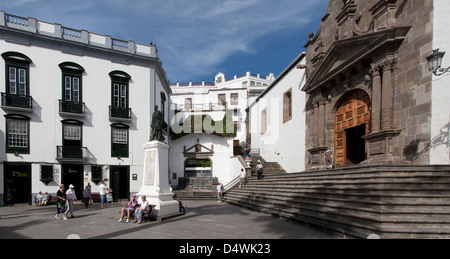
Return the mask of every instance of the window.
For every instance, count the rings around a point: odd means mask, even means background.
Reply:
[[[118,123],[116,124],[112,124],[111,127],[111,138],[112,142],[111,147],[111,157],[129,157],[129,147],[128,142],[129,138],[128,135],[129,131],[129,127],[128,126],[123,124]]]
[[[31,98],[29,95],[29,65],[32,61],[28,57],[20,53],[14,52],[6,52],[1,55],[5,59],[6,76],[6,80],[5,89],[6,93],[2,94],[2,106],[28,108],[28,109],[32,108],[32,103]]]
[[[237,93],[231,93],[230,97],[231,97],[230,99],[231,105],[238,105],[239,103],[239,94]]]
[[[58,65],[62,71],[62,99],[60,102],[60,112],[84,114],[84,105],[82,102],[82,75],[84,71],[84,68],[77,64],[72,62],[65,62]]]
[[[283,98],[283,123],[284,123],[292,119],[292,88],[290,89],[284,93]]]
[[[15,94],[24,96],[27,95],[27,84],[26,82],[27,78],[26,74],[27,74],[26,70],[22,68],[12,67],[13,66],[9,67],[9,93],[11,94]]]
[[[47,186],[50,182],[54,181],[53,172],[53,165],[41,165],[41,168],[40,181],[44,182]]]
[[[218,97],[218,104],[226,107],[226,94],[219,94]]]
[[[165,109],[166,111],[165,107],[166,99],[167,101],[166,94],[163,92],[160,93],[161,99],[161,105],[160,110],[163,115],[164,121],[165,119]]]
[[[64,125],[64,131],[63,129],[64,135],[64,140],[77,140],[77,141],[81,140],[81,126],[75,125]]]
[[[64,87],[65,91],[64,100],[67,101],[80,102],[80,77],[72,76],[65,76],[65,82]]]
[[[261,113],[261,135],[266,133],[267,131],[267,109],[264,109]]]
[[[123,129],[113,128],[113,144],[128,144],[128,131],[125,129]]]
[[[82,135],[83,135],[82,128],[83,123],[79,121],[75,120],[63,120],[62,123],[62,147],[57,149],[63,153],[58,154],[58,158],[83,158],[82,141],[83,140]]]
[[[192,109],[192,98],[186,98],[185,101],[185,110],[189,111],[190,110]]]
[[[92,170],[92,174],[91,181],[98,185],[103,179],[103,170],[102,166],[94,165],[93,164],[91,168]]]
[[[131,109],[129,109],[129,81],[131,78],[131,76],[125,72],[116,70],[109,73],[109,75],[111,78],[111,100],[110,113],[110,117],[129,119],[131,119]]]
[[[29,124],[30,118],[25,116],[19,115],[5,115],[6,119],[6,133],[7,137],[6,144],[6,153],[12,153],[29,154]]]
[[[5,59],[7,74],[7,79],[6,77],[8,87],[5,87],[8,94],[16,95],[27,96],[29,92],[29,81],[28,77],[29,65],[32,61],[28,57],[20,53],[14,52],[6,52],[1,55]]]

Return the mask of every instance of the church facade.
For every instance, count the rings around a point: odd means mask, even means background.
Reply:
[[[448,87],[435,85],[426,57],[432,53],[433,43],[440,31],[435,28],[433,20],[440,14],[440,10],[434,6],[444,1],[359,0],[331,0],[316,34],[311,33],[306,44],[306,82],[302,90],[307,93],[306,112],[306,170],[323,169],[322,155],[328,148],[334,151],[335,165],[339,167],[374,164],[401,164],[426,165],[432,163],[448,164],[448,106],[442,101],[434,100],[434,95],[448,95]],[[437,159],[432,151],[438,146],[443,147],[447,155]],[[433,124],[445,132],[430,132]],[[443,111],[444,119],[437,120],[437,110]],[[442,40],[440,48],[450,45]],[[442,133],[443,138],[434,135]]]

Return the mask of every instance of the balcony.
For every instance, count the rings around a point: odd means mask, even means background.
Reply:
[[[176,107],[175,113],[182,112],[209,112],[222,111],[226,111],[227,107],[227,103],[215,103],[209,102],[211,103],[191,104],[177,104]]]
[[[6,111],[20,111],[25,112],[32,113],[33,100],[31,96],[26,96],[3,93],[1,94],[2,98],[1,108]]]
[[[88,149],[85,147],[60,146],[57,146],[57,155],[56,160],[59,162],[80,163],[84,163],[88,161]]]
[[[69,116],[85,118],[85,103],[81,102],[76,102],[61,100],[59,100],[59,114],[63,116]]]
[[[125,108],[109,106],[109,119],[112,121],[127,122],[131,122],[131,118],[132,111],[131,113],[131,108]]]

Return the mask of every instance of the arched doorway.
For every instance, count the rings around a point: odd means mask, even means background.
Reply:
[[[347,94],[343,98],[338,107],[335,118],[335,162],[336,166],[341,166],[358,164],[365,160],[367,156],[367,147],[365,139],[362,137],[371,132],[370,131],[370,122],[371,118],[370,105],[370,99],[367,93],[362,90],[354,90]]]
[[[210,159],[189,159],[189,158],[185,160],[185,171],[184,176],[189,178],[200,177],[211,177],[212,175],[212,164]]]

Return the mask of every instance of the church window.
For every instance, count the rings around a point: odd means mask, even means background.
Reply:
[[[292,119],[292,88],[290,89],[284,93],[283,98],[283,123],[284,123]]]

